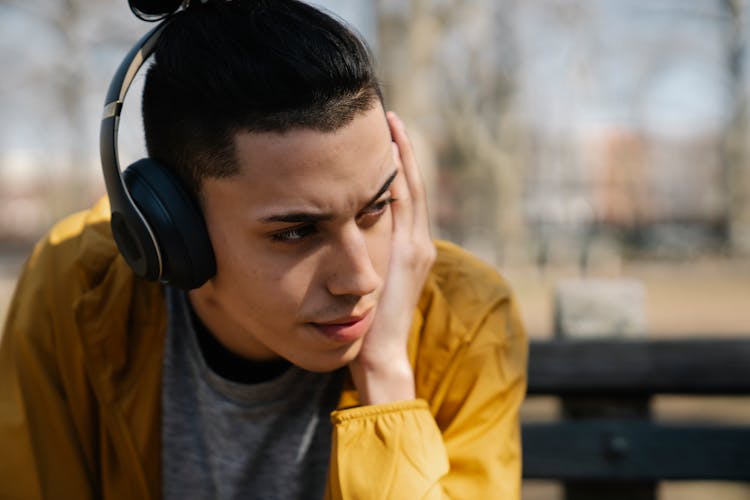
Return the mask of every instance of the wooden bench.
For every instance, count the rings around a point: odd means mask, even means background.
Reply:
[[[563,482],[567,500],[598,499],[621,499],[636,500],[656,498],[656,485],[659,480],[711,480],[750,481],[750,425],[724,425],[716,423],[664,423],[651,420],[650,402],[653,396],[662,394],[702,396],[735,395],[750,396],[750,339],[699,339],[695,340],[557,340],[532,342],[530,350],[528,395],[555,395],[561,397],[562,419],[554,422],[524,423],[522,427],[524,478],[558,480]]]

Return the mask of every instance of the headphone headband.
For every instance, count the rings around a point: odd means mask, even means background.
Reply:
[[[109,197],[112,212],[121,214],[127,220],[137,217],[147,230],[154,245],[157,266],[156,273],[158,278],[162,277],[164,269],[163,259],[153,231],[126,188],[121,172],[118,157],[117,141],[120,116],[125,96],[135,76],[142,65],[154,51],[158,40],[169,20],[168,18],[148,32],[134,45],[120,64],[111,81],[106,95],[100,130],[100,153],[106,189]],[[117,241],[118,247],[139,275],[151,274],[145,268],[144,254],[147,250],[141,247],[137,241]]]
[[[118,191],[126,193],[125,187],[122,179],[117,152],[117,140],[120,115],[122,111],[124,99],[138,71],[155,49],[157,42],[169,20],[165,20],[144,35],[130,50],[118,67],[109,85],[105,100],[100,131],[100,152],[107,191],[111,196]]]
[[[147,59],[154,52],[158,39],[169,21],[165,20],[141,37],[141,38],[130,50],[118,67],[109,85],[105,100],[104,114],[103,119],[110,115],[119,115],[119,109],[132,82],[137,72]],[[110,111],[117,108],[116,112]]]
[[[150,280],[157,280],[187,290],[199,287],[216,273],[215,257],[203,215],[194,197],[173,172],[156,159],[144,158],[127,167],[124,171],[120,170],[117,143],[119,121],[125,97],[138,71],[153,52],[161,35],[173,16],[169,16],[146,34],[133,46],[120,64],[108,88],[100,129],[100,154],[106,189],[110,200],[112,234],[121,254],[137,276]]]

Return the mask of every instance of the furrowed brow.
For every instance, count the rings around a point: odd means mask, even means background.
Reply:
[[[387,191],[394,180],[398,174],[398,170],[395,170],[388,178],[375,195],[369,200],[365,206],[367,207],[376,203],[379,198]]]
[[[261,218],[260,221],[266,223],[278,222],[285,223],[298,223],[311,224],[329,221],[335,217],[331,214],[319,214],[303,212],[293,212],[289,213],[273,215]],[[392,173],[374,196],[366,203],[365,207],[373,205],[389,188],[398,173],[397,170]]]

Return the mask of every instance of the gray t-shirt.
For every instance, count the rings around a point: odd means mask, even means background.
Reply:
[[[163,496],[167,499],[299,499],[323,498],[330,452],[331,425],[329,415],[336,408],[342,381],[342,372],[314,373],[292,366],[273,380],[252,384],[236,383],[221,377],[209,368],[200,350],[185,293],[167,287],[168,327],[163,366],[162,393],[162,460]]]

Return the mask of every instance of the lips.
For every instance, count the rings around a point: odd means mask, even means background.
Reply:
[[[313,322],[311,324],[316,330],[334,341],[344,343],[349,343],[363,337],[367,332],[371,326],[373,315],[373,310],[371,309],[364,314],[357,316],[350,316],[338,318],[331,321],[323,322]]]

